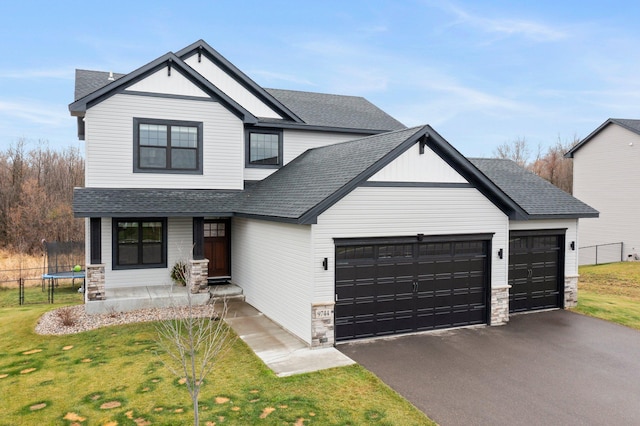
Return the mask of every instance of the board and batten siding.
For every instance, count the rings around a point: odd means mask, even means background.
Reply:
[[[474,188],[379,187],[359,187],[319,216],[317,224],[312,226],[313,248],[313,263],[315,279],[313,301],[317,303],[333,301],[335,296],[335,251],[334,238],[364,238],[398,236],[415,236],[422,233],[426,236],[443,235],[492,233],[491,266],[491,286],[496,287],[507,285],[508,258],[499,259],[496,251],[507,246],[508,226],[508,217]],[[329,259],[328,271],[321,269],[322,261],[325,257]]]
[[[313,148],[324,146],[356,139],[361,137],[361,135],[357,135],[345,133],[319,132],[292,130],[285,129],[283,132],[283,163],[287,164],[306,151]],[[261,180],[278,170],[271,168],[259,168],[249,167],[244,169],[245,180]]]
[[[193,223],[191,218],[168,218],[167,223],[167,268],[132,269],[126,270],[112,270],[112,218],[102,218],[101,222],[102,232],[102,262],[105,266],[105,289],[138,287],[164,285],[171,285],[170,270],[177,261],[189,259],[193,240]]]
[[[572,276],[578,274],[578,219],[544,219],[545,220],[509,221],[509,227],[510,231],[557,229],[566,229],[565,240],[565,276]],[[509,244],[506,244],[505,253],[505,258],[508,259],[509,251]],[[576,247],[576,251],[570,248],[571,241],[575,241]],[[579,223],[582,225],[582,218]]]
[[[177,95],[201,97],[210,99],[209,95],[195,85],[178,71],[175,71],[169,74],[166,67],[146,77],[142,80],[126,88],[129,91],[135,91]]]
[[[307,343],[311,345],[311,307],[312,283],[310,233],[310,225],[298,225],[239,218],[234,218],[232,222],[232,280],[243,289],[247,302],[255,307],[264,314]]]
[[[117,94],[88,109],[85,116],[86,134],[86,162],[85,183],[86,187],[225,189],[243,189],[243,146],[244,134],[242,121],[217,102],[121,94]],[[203,174],[133,173],[133,117],[203,122]]]
[[[637,177],[640,166],[640,135],[611,123],[585,144],[574,154],[573,165],[573,195],[599,211],[599,218],[589,218],[581,219],[579,229],[580,247],[603,244],[623,242],[623,260],[635,253],[640,254],[640,227],[638,223],[638,213],[640,209],[640,188]],[[594,249],[585,250],[584,259],[588,255],[593,259]]]
[[[281,119],[282,117],[272,109],[265,104],[226,72],[211,61],[204,55],[200,56],[202,61],[198,62],[198,55],[194,55],[184,61],[190,66],[209,81],[243,107],[257,117],[272,118]]]
[[[466,183],[467,181],[456,171],[440,157],[430,149],[425,149],[424,154],[419,154],[420,149],[419,144],[415,144],[388,165],[371,177],[368,181],[389,182],[419,182],[442,183]]]

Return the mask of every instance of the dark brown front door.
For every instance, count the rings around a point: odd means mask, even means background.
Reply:
[[[230,224],[229,220],[215,220],[213,221],[205,221],[204,226],[204,256],[209,260],[208,273],[209,277],[230,277],[230,237],[229,239]]]

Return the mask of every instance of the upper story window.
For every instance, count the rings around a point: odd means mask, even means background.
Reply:
[[[176,121],[138,118],[134,118],[134,172],[202,174],[202,122]]]
[[[282,155],[282,131],[276,130],[264,130],[246,130],[246,163],[247,167],[277,168],[283,165]]]

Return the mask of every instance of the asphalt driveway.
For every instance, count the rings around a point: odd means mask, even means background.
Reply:
[[[561,310],[513,316],[507,326],[469,328],[339,345],[338,349],[374,373],[390,386],[441,425],[567,425],[608,424],[625,425],[640,424],[640,332],[604,321]]]

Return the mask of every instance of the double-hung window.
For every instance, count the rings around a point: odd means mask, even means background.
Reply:
[[[167,266],[167,248],[167,228],[166,219],[135,219],[113,219],[113,269],[159,268]]]
[[[202,122],[176,121],[138,118],[134,118],[134,172],[172,173],[202,174]]]
[[[282,166],[282,132],[278,130],[264,130],[246,130],[246,148],[247,156],[246,165],[249,167],[255,167],[276,168]]]

